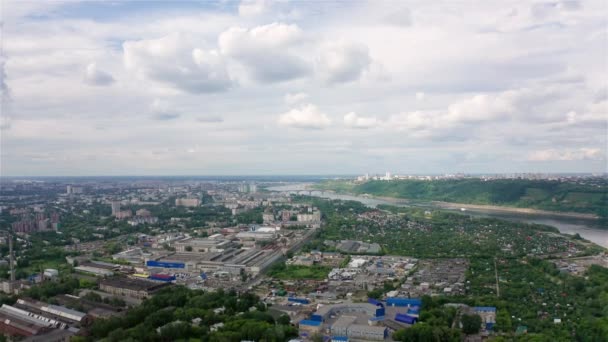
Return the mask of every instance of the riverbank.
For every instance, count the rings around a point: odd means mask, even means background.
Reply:
[[[546,215],[560,217],[593,220],[598,220],[599,216],[592,214],[569,212],[561,212],[542,210],[538,209],[524,208],[490,205],[483,205],[469,204],[445,202],[435,201],[431,201],[432,204],[444,209],[454,209],[459,208],[479,210],[489,210],[508,213],[513,213],[537,215]]]
[[[416,206],[420,206],[429,205],[434,207],[438,207],[442,209],[460,209],[460,208],[476,210],[488,210],[507,213],[511,213],[537,215],[544,215],[567,218],[591,220],[598,220],[600,217],[594,214],[571,212],[560,212],[529,208],[522,208],[505,206],[489,205],[471,204],[450,202],[438,201],[423,201],[392,197],[369,195],[371,194],[356,194],[345,192],[337,192],[329,190],[321,190],[310,188],[307,190],[333,192],[339,194],[343,194],[351,196],[381,200],[398,204],[410,204]]]
[[[577,217],[579,213],[574,217],[570,216],[556,215],[550,211],[545,214],[541,211],[529,211],[524,213],[510,210],[519,208],[511,208],[499,207],[500,210],[468,208],[465,212],[460,211],[463,206],[456,203],[446,203],[442,210],[450,210],[471,216],[495,218],[508,221],[547,225],[555,227],[563,234],[579,234],[585,239],[608,249],[608,226],[603,220],[582,218]],[[291,192],[304,192],[303,194],[329,199],[359,201],[370,207],[376,207],[380,205],[387,205],[436,209],[441,209],[441,207],[430,202],[409,201],[399,198],[364,195],[348,195],[340,192],[312,189],[313,183],[299,183],[269,188],[270,191]]]

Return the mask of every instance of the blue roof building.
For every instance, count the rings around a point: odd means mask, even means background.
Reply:
[[[388,306],[406,307],[413,306],[420,306],[423,304],[422,303],[421,299],[415,298],[407,298],[393,297],[389,297],[386,302]]]

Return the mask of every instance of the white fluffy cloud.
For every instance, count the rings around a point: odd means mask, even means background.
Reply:
[[[505,7],[495,1],[450,4],[435,2],[408,3],[407,8],[389,1],[353,2],[312,6],[306,2],[253,0],[234,3],[219,1],[197,6],[183,2],[171,3],[171,12],[158,2],[137,4],[118,2],[85,2],[76,6],[70,0],[41,4],[10,0],[5,6],[0,88],[11,91],[0,115],[3,175],[27,174],[164,173],[351,173],[367,171],[422,172],[605,171],[606,133],[608,116],[607,85],[603,72],[608,63],[600,48],[606,42],[603,1],[575,2],[556,0],[538,6],[527,2],[511,2]],[[327,157],[337,161],[328,167]]]
[[[328,83],[342,83],[354,81],[360,78],[364,71],[368,69],[371,63],[371,58],[369,54],[369,50],[365,45],[346,42],[344,41],[337,41],[326,44],[322,46],[320,55],[316,62],[316,71],[321,79]]]
[[[86,68],[84,78],[85,83],[92,85],[99,86],[103,86],[111,84],[115,81],[113,77],[108,73],[102,70],[98,69],[96,63],[89,63]]]
[[[223,58],[217,50],[211,49],[207,50],[197,46],[195,39],[181,34],[171,34],[158,39],[131,41],[123,42],[124,58],[124,63],[127,70],[135,72],[139,77],[156,81],[189,93],[200,93],[224,91],[230,87],[232,82],[227,72]]]
[[[379,122],[376,117],[363,117],[359,116],[354,112],[350,112],[344,116],[344,122],[345,126],[350,128],[367,129],[372,128],[378,126]]]
[[[298,128],[311,129],[322,129],[328,127],[331,123],[331,121],[326,114],[322,113],[314,104],[306,104],[293,109],[279,116],[278,125]]]
[[[606,156],[599,148],[583,148],[579,149],[566,149],[562,150],[554,149],[550,149],[534,151],[528,154],[528,160],[533,161],[569,161],[592,160],[606,160]]]
[[[309,73],[310,69],[309,65],[295,53],[291,51],[303,38],[303,33],[297,25],[292,24],[272,23],[273,24],[259,26],[249,29],[238,27],[232,27],[219,35],[219,46],[223,54],[231,58],[244,67],[250,78],[256,81],[267,83],[286,81],[301,77]]]
[[[483,94],[476,95],[471,98],[465,99],[452,104],[448,108],[445,119],[451,122],[471,123],[485,121],[490,121],[498,118],[507,116],[514,112],[513,93],[508,91],[507,93],[497,95]]]

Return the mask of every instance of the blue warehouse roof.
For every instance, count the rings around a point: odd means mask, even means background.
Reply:
[[[299,325],[312,326],[319,326],[323,323],[319,321],[307,320],[303,320],[299,322]]]

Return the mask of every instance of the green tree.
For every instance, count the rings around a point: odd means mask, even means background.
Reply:
[[[482,320],[480,316],[476,314],[471,315],[465,314],[464,313],[461,317],[462,330],[465,334],[469,335],[471,334],[475,334],[479,332],[481,328]]]
[[[496,325],[495,329],[499,331],[506,332],[512,332],[512,325],[511,316],[507,310],[505,309],[499,309],[497,313],[496,320]]]

